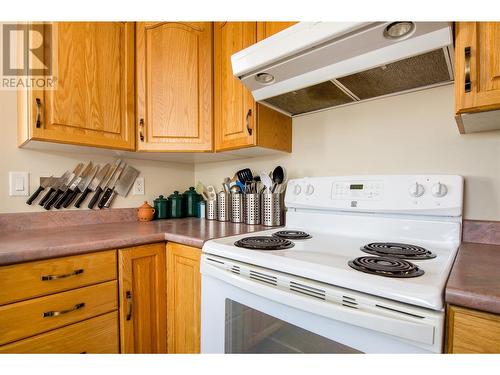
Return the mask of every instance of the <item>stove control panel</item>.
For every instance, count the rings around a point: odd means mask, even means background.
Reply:
[[[463,177],[455,175],[368,175],[364,176],[343,176],[306,178],[289,180],[285,201],[286,207],[302,209],[334,210],[360,212],[380,212],[402,214],[412,214],[443,216],[461,216],[463,201]]]

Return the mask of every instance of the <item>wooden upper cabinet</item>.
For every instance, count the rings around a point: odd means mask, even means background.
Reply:
[[[258,22],[257,25],[258,41],[262,40],[283,30],[297,23],[298,22],[276,22],[268,21],[266,22]]]
[[[159,243],[122,249],[118,250],[119,270],[119,291],[120,341],[121,353],[166,353],[167,338],[166,321],[166,275],[165,246],[163,242]]]
[[[56,72],[57,86],[55,90],[33,90],[29,92],[20,92],[19,111],[24,113],[19,113],[19,143],[23,144],[30,139],[117,149],[131,150],[135,148],[134,60],[134,23],[120,22],[61,22],[52,24],[52,50],[44,52],[56,55],[57,68]],[[44,27],[44,35],[48,38],[48,27]],[[40,113],[40,124],[35,120]],[[38,109],[37,100],[40,104]]]
[[[256,146],[280,151],[291,152],[291,118],[261,105],[256,104],[250,92],[233,76],[231,62],[231,55],[257,42],[257,22],[216,22],[214,28],[214,109],[215,147],[216,151],[232,150]]]
[[[455,27],[455,84],[456,110],[457,114],[471,112],[478,112],[496,109],[500,109],[500,22],[456,22]],[[466,70],[470,70],[470,79],[466,79]]]
[[[212,151],[212,134],[213,130],[212,107],[212,24],[208,22],[138,22],[136,26],[137,60],[137,150],[145,151]]]

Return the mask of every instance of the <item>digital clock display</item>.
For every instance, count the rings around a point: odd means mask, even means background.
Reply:
[[[350,190],[363,190],[363,184],[351,184],[350,186]]]

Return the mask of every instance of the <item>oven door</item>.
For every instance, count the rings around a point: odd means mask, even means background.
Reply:
[[[335,306],[318,314],[314,312],[316,303],[321,303],[309,297],[272,288],[264,283],[246,278],[209,263],[203,257],[202,262],[202,286],[201,349],[202,353],[420,353],[439,352],[434,341],[435,331],[433,327],[379,316],[369,316],[364,312],[340,306],[344,311],[338,312],[339,307]],[[408,336],[415,336],[418,341],[408,340]],[[366,327],[371,325],[373,329]]]

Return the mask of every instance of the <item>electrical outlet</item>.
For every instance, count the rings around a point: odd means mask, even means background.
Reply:
[[[9,196],[29,196],[29,172],[9,172]]]
[[[144,195],[145,193],[145,186],[144,177],[137,177],[134,183],[133,188],[133,195]]]

